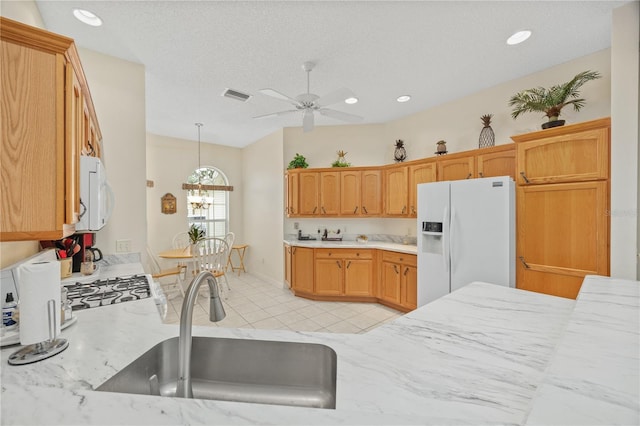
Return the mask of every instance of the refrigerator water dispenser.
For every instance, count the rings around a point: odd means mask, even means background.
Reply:
[[[443,222],[422,222],[422,241],[421,248],[423,253],[442,254],[444,241],[443,238]]]

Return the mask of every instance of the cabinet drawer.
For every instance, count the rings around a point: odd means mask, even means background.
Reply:
[[[371,249],[317,249],[315,254],[316,258],[326,258],[349,259],[373,259],[373,254]]]
[[[382,251],[382,260],[387,262],[400,263],[405,264],[411,266],[417,266],[416,255],[389,251]]]

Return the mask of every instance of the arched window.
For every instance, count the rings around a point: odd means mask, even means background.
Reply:
[[[218,237],[223,238],[227,233],[229,229],[228,216],[228,191],[218,190],[202,190],[195,189],[187,191],[187,206],[189,227],[193,224],[205,230],[206,237]],[[203,167],[195,170],[188,178],[187,182],[191,184],[215,185],[228,186],[228,181],[225,175],[218,169],[211,167]]]

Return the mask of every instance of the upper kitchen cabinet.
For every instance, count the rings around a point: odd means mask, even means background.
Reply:
[[[320,214],[320,209],[318,208],[319,200],[319,178],[320,174],[316,172],[300,172],[298,179],[298,205],[299,211],[298,215],[305,215],[309,216],[311,215]]]
[[[474,178],[476,176],[475,165],[476,159],[473,151],[448,155],[437,159],[437,175],[439,181],[448,181]]]
[[[101,135],[85,77],[73,40],[65,37],[0,17],[0,51],[1,117],[1,138],[2,160],[0,188],[0,240],[5,241],[58,239],[73,233],[79,214],[79,157],[85,143],[87,118],[91,124],[94,149],[93,155],[98,155]]]
[[[361,213],[362,178],[362,174],[360,170],[350,170],[341,172],[340,173],[340,215],[353,216],[357,215]]]
[[[578,124],[559,127],[511,137],[517,144],[517,183],[521,185],[601,180],[609,179],[609,135],[610,117]]]
[[[337,216],[340,211],[340,173],[332,171],[333,172],[320,172],[320,191],[319,195],[320,201],[320,214],[327,216]]]
[[[374,170],[368,169],[362,171],[362,175],[361,179],[362,183],[361,192],[361,202],[360,215],[378,217],[382,215],[382,172],[378,169]]]
[[[408,166],[393,166],[384,170],[384,189],[385,215],[390,216],[406,216],[408,211],[407,209],[408,201]]]
[[[507,144],[494,147],[481,149],[477,150],[476,161],[477,178],[482,178],[502,176],[510,176],[515,182],[515,164],[516,153],[514,144]]]
[[[381,215],[382,195],[381,170],[377,169],[365,169],[361,170],[345,170],[340,172],[340,216],[371,216],[375,217]]]
[[[285,213],[289,216],[294,216],[299,214],[299,200],[298,195],[299,175],[296,173],[285,173],[285,187],[286,191],[285,196]]]
[[[437,175],[437,167],[435,159],[432,159],[427,161],[410,165],[408,170],[409,176],[409,190],[408,194],[409,198],[409,217],[417,217],[417,185],[423,183],[435,182]]]

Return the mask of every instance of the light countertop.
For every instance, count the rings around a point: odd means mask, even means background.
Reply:
[[[293,246],[315,248],[345,248],[368,249],[379,249],[410,254],[417,254],[417,245],[403,244],[379,241],[368,241],[364,243],[351,240],[352,241],[332,241],[284,239],[284,243]]]
[[[556,418],[564,400],[557,400],[555,391],[572,401],[604,400],[607,406],[602,418],[638,424],[638,391],[627,383],[638,376],[638,355],[628,348],[638,348],[638,322],[630,323],[638,314],[638,283],[613,285],[609,279],[599,277],[591,279],[578,302],[484,283],[474,283],[363,335],[202,327],[194,326],[193,335],[323,343],[337,352],[337,402],[335,410],[172,398],[99,392],[92,390],[161,340],[178,336],[178,325],[162,324],[152,298],[76,312],[78,322],[61,333],[70,342],[69,348],[57,356],[26,366],[8,366],[7,359],[18,347],[6,347],[0,352],[2,361],[2,424],[391,424],[513,424],[576,423],[584,419],[569,411]],[[598,348],[598,339],[605,338],[609,348],[596,350],[592,357],[584,349]],[[618,333],[608,338],[603,332],[614,325]],[[589,367],[595,358],[601,370],[596,375]],[[571,370],[564,368],[569,359],[574,359]],[[580,406],[579,410],[590,411],[590,406]],[[590,304],[599,305],[595,313]]]

